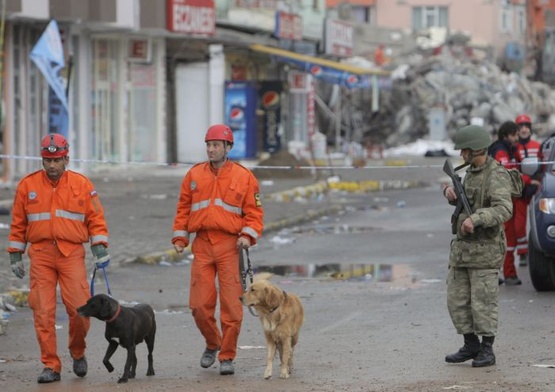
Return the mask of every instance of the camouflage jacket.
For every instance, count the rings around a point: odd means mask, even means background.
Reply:
[[[457,233],[451,242],[450,261],[450,266],[457,267],[493,269],[501,267],[504,259],[506,244],[504,229],[504,222],[511,218],[513,211],[513,206],[511,196],[511,181],[510,176],[506,169],[500,165],[492,158],[488,156],[485,164],[481,167],[471,167],[467,170],[463,185],[473,213],[470,217],[475,227],[474,234],[462,234],[461,229],[462,222],[469,216],[464,210],[459,216],[457,223]]]

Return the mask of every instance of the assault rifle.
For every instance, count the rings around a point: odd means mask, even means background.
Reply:
[[[457,202],[455,210],[451,218],[452,231],[453,235],[457,233],[457,227],[456,227],[458,218],[463,209],[464,209],[469,216],[473,213],[472,209],[470,205],[463,186],[461,182],[461,177],[455,172],[467,166],[468,163],[463,164],[454,168],[452,164],[449,159],[446,159],[443,170],[452,180],[454,190],[457,196]]]

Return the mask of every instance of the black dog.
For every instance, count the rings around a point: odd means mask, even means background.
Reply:
[[[152,354],[155,340],[156,326],[154,311],[149,305],[141,304],[131,307],[122,306],[114,299],[104,294],[98,294],[89,299],[86,304],[76,309],[80,315],[86,317],[93,317],[106,322],[105,337],[109,344],[103,362],[108,371],[111,372],[115,369],[109,361],[119,345],[127,349],[127,359],[125,364],[123,376],[119,379],[117,383],[126,383],[129,378],[135,378],[137,361],[135,349],[137,344],[145,341],[148,348],[148,364],[147,377],[155,374],[153,367],[153,358]]]

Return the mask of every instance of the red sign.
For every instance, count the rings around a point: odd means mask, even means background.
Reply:
[[[302,40],[302,18],[298,15],[290,13],[280,12],[276,12],[275,35],[279,38],[283,39],[296,40]]]
[[[148,39],[135,39],[131,38],[128,42],[128,60],[132,61],[145,62],[149,62],[151,53],[150,47],[150,43]]]
[[[167,0],[167,8],[168,12],[167,25],[167,29],[172,32],[185,33],[199,35],[213,35],[215,32],[215,9],[214,0]]]
[[[292,92],[303,93],[308,91],[308,74],[303,72],[294,70],[290,70],[288,73],[289,90]]]

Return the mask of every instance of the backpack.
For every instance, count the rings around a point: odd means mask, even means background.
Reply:
[[[523,195],[525,185],[520,172],[516,169],[506,169],[508,172],[510,176],[511,180],[511,196],[514,198],[521,198]]]
[[[524,190],[525,186],[520,171],[516,169],[509,169],[505,168],[509,174],[511,179],[511,196],[514,198],[519,198],[523,197]],[[488,147],[488,155],[495,159],[495,153],[500,149],[504,148],[502,143],[499,141],[497,141]],[[496,161],[500,166],[504,167],[502,164]]]

